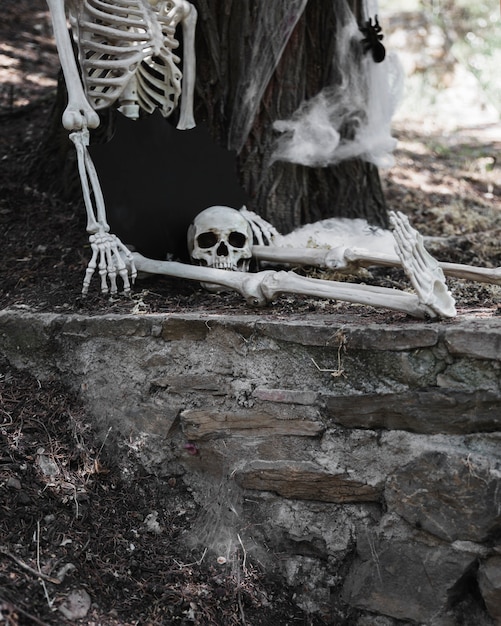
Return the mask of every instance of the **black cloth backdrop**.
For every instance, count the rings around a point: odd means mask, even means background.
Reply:
[[[208,129],[202,124],[190,130],[177,130],[157,112],[135,121],[117,114],[114,136],[107,144],[91,145],[89,149],[99,177],[105,201],[107,216],[111,229],[124,243],[134,246],[137,251],[150,258],[165,259],[169,253],[176,259],[188,260],[186,241],[187,230],[194,217],[204,209],[214,205],[228,206],[238,209],[246,204],[246,197],[237,180],[235,154],[220,147],[211,139]]]

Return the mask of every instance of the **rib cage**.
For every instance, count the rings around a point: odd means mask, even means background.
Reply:
[[[88,99],[96,110],[110,106],[118,100],[133,75],[137,78],[138,105],[150,114],[157,107],[165,117],[169,116],[177,105],[181,92],[181,72],[177,65],[180,60],[172,51],[179,46],[175,36],[176,23],[167,20],[167,14],[172,7],[172,1],[160,0],[154,7],[146,0],[72,0],[69,4],[70,23],[75,34],[83,82]]]

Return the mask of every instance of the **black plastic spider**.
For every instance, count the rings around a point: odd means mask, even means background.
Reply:
[[[374,62],[381,63],[385,58],[386,53],[385,48],[381,41],[385,37],[381,33],[382,29],[378,21],[378,16],[375,14],[374,25],[371,18],[368,19],[363,26],[359,29],[365,37],[361,41],[364,53],[371,52]]]

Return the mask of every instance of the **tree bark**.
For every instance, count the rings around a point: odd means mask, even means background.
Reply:
[[[278,134],[273,129],[273,121],[290,118],[302,102],[314,96],[339,76],[340,68],[335,66],[335,34],[345,0],[304,0],[307,6],[294,28],[261,97],[251,128],[237,154],[237,176],[249,199],[248,207],[269,221],[284,234],[301,225],[329,217],[366,218],[370,223],[384,227],[388,225],[386,207],[377,167],[356,158],[334,166],[313,168],[284,162],[270,162]],[[240,87],[243,75],[249,70],[251,48],[259,29],[261,11],[268,11],[282,3],[286,12],[293,1],[297,4],[302,0],[191,0],[198,12],[196,43],[197,65],[197,79],[195,101],[195,120],[207,125],[215,141],[223,147],[234,147],[234,122],[242,103]],[[44,186],[59,191],[65,199],[79,201],[81,197],[73,147],[61,123],[67,95],[61,79],[52,116],[31,173]],[[91,133],[91,143],[101,143],[110,137],[114,111],[101,111],[101,127]],[[363,0],[349,0],[351,11],[361,20]]]
[[[329,0],[310,0],[295,27],[280,60],[267,86],[248,137],[237,158],[240,181],[249,196],[249,207],[285,233],[300,225],[329,217],[364,217],[372,224],[388,226],[385,202],[377,169],[374,165],[355,159],[334,166],[315,168],[281,162],[270,163],[277,134],[272,127],[274,121],[289,118],[304,100],[311,98],[336,77],[340,69],[333,66],[334,50],[333,34],[336,30],[340,3]],[[205,121],[220,145],[231,145],[230,127],[238,102],[236,92],[239,78],[246,68],[251,40],[259,26],[258,9],[267,4],[254,0],[192,0],[198,9],[196,121]],[[362,0],[351,0],[351,9],[358,18],[362,13]]]

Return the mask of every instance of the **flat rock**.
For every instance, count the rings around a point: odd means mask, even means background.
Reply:
[[[483,322],[482,325],[474,324],[457,328],[448,328],[445,334],[445,343],[448,349],[451,354],[466,356],[478,359],[497,360],[501,360],[501,337],[499,324],[499,320],[488,320],[488,323]]]
[[[223,411],[193,409],[181,412],[181,421],[184,433],[187,439],[196,441],[238,436],[263,437],[275,435],[312,437],[320,434],[324,428],[320,421],[309,419],[302,419],[300,415],[296,418],[285,419],[261,410]]]
[[[372,486],[352,479],[346,474],[331,474],[309,462],[278,461],[274,462],[262,461],[255,461],[249,463],[235,474],[236,481],[243,488],[274,492],[284,497],[297,499],[312,500],[335,503],[362,502],[378,502],[381,498],[381,490]]]
[[[323,397],[327,413],[334,421],[347,427],[378,428],[402,430],[426,434],[464,434],[478,432],[493,432],[501,429],[501,393],[481,390],[472,392],[431,388],[392,394],[371,394],[340,396],[335,395]]]
[[[480,565],[478,573],[478,581],[480,590],[490,616],[494,619],[496,624],[501,624],[501,556],[497,556],[489,559]]]
[[[464,457],[436,451],[425,453],[396,472],[388,479],[385,490],[385,498],[389,512],[395,512],[414,526],[425,530],[440,538],[451,542],[457,540],[477,542],[481,543],[501,530],[500,496],[501,488],[501,480],[498,473],[490,470],[488,464],[472,456]]]
[[[364,532],[359,539],[357,546],[358,557],[349,572],[342,592],[343,598],[351,606],[403,620],[408,620],[421,624],[430,624],[432,619],[439,613],[447,610],[451,590],[475,561],[475,555],[456,551],[445,545],[428,545],[414,541],[379,538]]]

